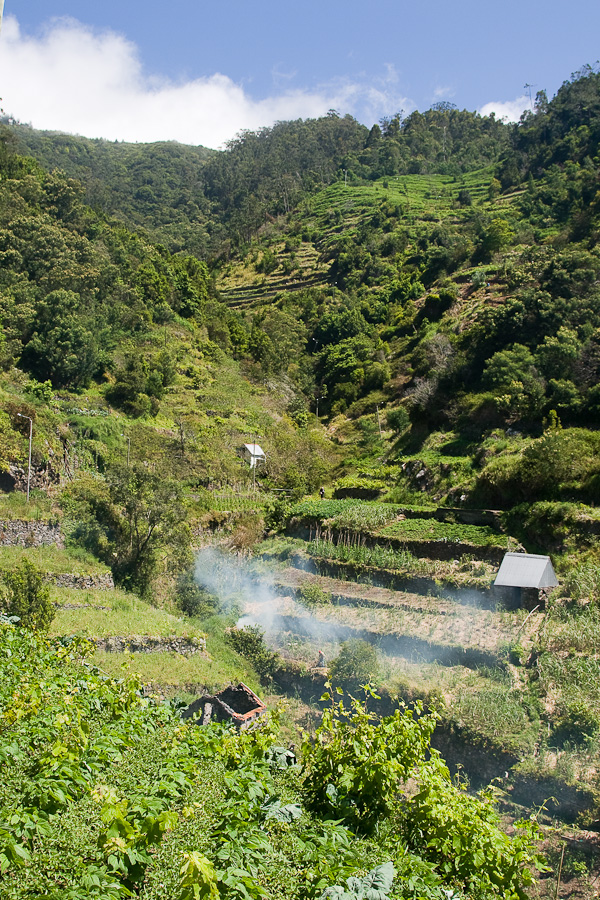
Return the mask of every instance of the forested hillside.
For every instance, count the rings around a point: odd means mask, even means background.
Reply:
[[[85,202],[99,212],[146,231],[155,242],[163,243],[171,252],[186,251],[204,259],[214,248],[211,231],[206,229],[208,206],[204,192],[203,167],[215,152],[202,147],[193,147],[171,142],[161,142],[149,145],[86,139],[82,137],[35,130],[22,124],[11,128],[19,153],[33,157],[49,172],[59,170],[67,176],[78,180],[83,185]]]
[[[101,395],[131,416],[157,415],[161,397],[177,377],[199,379],[187,363],[177,369],[175,344],[160,348],[158,335],[183,322],[190,337],[200,328],[215,353],[231,359],[256,383],[279,382],[291,425],[299,434],[317,410],[331,422],[329,437],[354,447],[344,467],[328,478],[382,478],[395,498],[427,492],[436,501],[511,509],[524,503],[597,502],[596,426],[599,420],[598,165],[599,75],[587,69],[566,82],[551,102],[540,92],[534,110],[513,127],[441,104],[423,114],[396,115],[369,130],[348,116],[284,123],[241,135],[219,154],[172,145],[118,145],[6,126],[3,133],[3,360],[53,388],[81,389],[106,380]],[[444,478],[437,463],[420,486],[396,462],[441,447],[458,464]],[[54,174],[16,152],[26,144]],[[320,464],[315,475],[296,487],[310,489],[325,474]],[[169,249],[151,242],[170,228]],[[551,452],[557,460],[551,476],[544,464]]]
[[[540,92],[534,110],[513,127],[441,103],[424,114],[396,115],[369,130],[348,116],[284,123],[241,135],[219,154],[171,145],[115,145],[7,126],[3,133],[3,360],[53,388],[83,389],[106,380],[100,395],[131,416],[157,415],[161,398],[177,376],[175,344],[160,348],[158,335],[181,321],[192,338],[199,328],[214,353],[236,361],[255,383],[279,382],[292,427],[300,434],[317,411],[331,423],[328,437],[356,448],[333,478],[378,477],[397,498],[426,492],[437,501],[511,509],[523,503],[576,501],[591,505],[599,499],[595,425],[599,423],[598,163],[599,75],[587,69],[566,82],[551,102]],[[441,446],[458,464],[445,478],[435,466],[420,486],[396,462]],[[17,153],[26,144],[53,173]],[[151,242],[170,228],[169,248]],[[557,460],[551,477],[544,463],[551,452]]]
[[[464,769],[475,788],[493,784],[507,822],[538,812],[549,852],[563,859],[551,821],[589,828],[565,863],[590,897],[599,807],[600,665],[597,658],[600,592],[600,74],[585,68],[512,126],[444,103],[411,115],[393,114],[371,129],[336,113],[242,133],[220,152],[166,143],[151,145],[114,144],[5,124],[0,133],[0,529],[1,646],[7,782],[1,797],[0,864],[13,898],[146,897],[295,897],[362,896],[376,884],[380,897],[522,898],[536,863],[534,822],[507,839],[489,796],[478,800],[459,785]],[[286,752],[269,729],[249,736],[184,727],[175,716],[178,704],[239,679],[292,699],[279,742],[296,742],[295,720],[305,728],[301,774],[277,770]],[[561,580],[555,596],[524,609],[500,601],[490,585],[507,548],[549,554]],[[143,698],[137,679],[113,682],[133,634],[136,649],[129,662],[152,687]],[[368,681],[368,710],[347,697]],[[539,889],[558,898],[561,875]],[[450,755],[456,788],[436,748]],[[52,633],[52,647],[26,629]]]

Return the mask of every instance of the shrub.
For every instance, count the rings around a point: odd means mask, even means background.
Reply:
[[[3,607],[6,615],[19,617],[22,626],[35,631],[47,631],[55,615],[55,610],[50,598],[49,587],[44,582],[42,572],[28,560],[25,559],[11,571],[3,573],[2,577],[6,590],[3,600]]]
[[[307,735],[303,745],[304,788],[309,808],[319,813],[344,819],[354,830],[369,833],[391,812],[400,784],[413,774],[417,766],[423,762],[436,721],[435,714],[415,716],[413,711],[397,709],[393,716],[379,720],[367,712],[366,703],[353,699],[350,714],[341,701],[334,703],[332,695],[328,690],[321,699],[332,701],[331,707],[325,710],[322,724],[317,730],[314,742]],[[417,714],[423,711],[418,704]]]
[[[358,689],[362,685],[372,682],[377,676],[379,669],[379,665],[375,648],[365,641],[357,638],[353,638],[342,643],[340,652],[329,668],[329,678],[332,683],[345,688],[350,691]]]
[[[263,252],[263,255],[260,261],[256,263],[255,268],[258,273],[268,275],[272,274],[277,268],[279,263],[277,256],[270,248],[266,248]]]
[[[266,511],[264,523],[266,530],[271,531],[283,529],[289,520],[291,507],[290,503],[285,495],[279,497],[275,500],[270,502]]]
[[[267,648],[264,637],[264,633],[259,626],[245,626],[241,628],[234,627],[227,632],[227,642],[242,656],[251,662],[262,681],[270,682],[276,667],[277,656]]]
[[[477,799],[451,784],[447,771],[434,756],[429,774],[426,771],[422,789],[402,807],[400,814],[400,829],[410,848],[415,849],[427,860],[434,863],[438,871],[447,879],[464,887],[469,895],[509,897],[524,900],[526,895],[522,888],[535,882],[530,868],[544,868],[534,846],[540,834],[535,820],[515,823],[516,834],[512,839],[501,831],[499,817],[492,804],[492,794],[479,795]]]
[[[597,713],[589,707],[588,703],[581,699],[575,699],[566,703],[559,709],[551,736],[553,742],[560,746],[567,742],[578,745],[584,744],[595,736],[600,728],[600,723]]]
[[[404,407],[401,406],[394,409],[388,410],[386,415],[388,427],[396,432],[403,433],[407,430],[410,425],[410,417],[407,411]]]
[[[304,605],[313,606],[330,604],[332,599],[330,592],[326,592],[318,583],[303,584],[299,592],[301,601]]]
[[[193,570],[189,570],[178,577],[175,592],[175,597],[178,608],[188,616],[206,617],[212,615],[218,610],[219,600],[199,585],[194,576]]]
[[[25,393],[42,402],[49,403],[53,397],[53,390],[51,381],[47,380],[41,383],[32,377],[29,382],[25,386]]]

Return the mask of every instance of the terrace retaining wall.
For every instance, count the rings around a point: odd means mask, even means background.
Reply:
[[[47,574],[44,580],[62,588],[67,588],[83,590],[111,590],[115,587],[112,574],[110,572],[98,575],[83,575],[70,573],[52,574]]]
[[[64,539],[58,524],[52,524],[48,522],[15,519],[0,521],[0,544],[7,546],[35,547],[48,546],[55,546],[61,549],[64,548]]]
[[[206,652],[206,639],[201,637],[179,637],[123,636],[114,636],[96,639],[94,643],[98,649],[106,652],[125,653],[146,653],[173,652],[187,657]]]

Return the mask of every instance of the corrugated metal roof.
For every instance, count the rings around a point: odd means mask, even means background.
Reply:
[[[556,586],[558,582],[550,558],[542,555],[508,552],[504,557],[494,583],[497,586],[532,588],[537,589]]]
[[[244,444],[244,446],[252,456],[264,457],[265,454],[261,447],[257,444]]]

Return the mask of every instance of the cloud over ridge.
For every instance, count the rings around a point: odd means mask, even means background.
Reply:
[[[140,141],[174,140],[217,148],[243,130],[268,126],[279,120],[321,116],[332,108],[345,112],[363,108],[371,115],[382,115],[409,102],[398,96],[393,72],[376,85],[359,84],[343,79],[313,90],[285,88],[269,97],[256,100],[225,74],[217,73],[179,83],[145,73],[136,45],[116,32],[95,30],[74,19],[55,19],[37,36],[24,35],[15,16],[6,16],[0,46],[0,77],[2,85],[2,104],[6,113],[39,129],[62,131],[111,140]]]
[[[497,119],[503,120],[507,122],[518,122],[522,113],[526,110],[530,108],[530,98],[524,94],[511,101],[493,101],[484,105],[479,111],[482,116],[487,116],[494,113]]]

